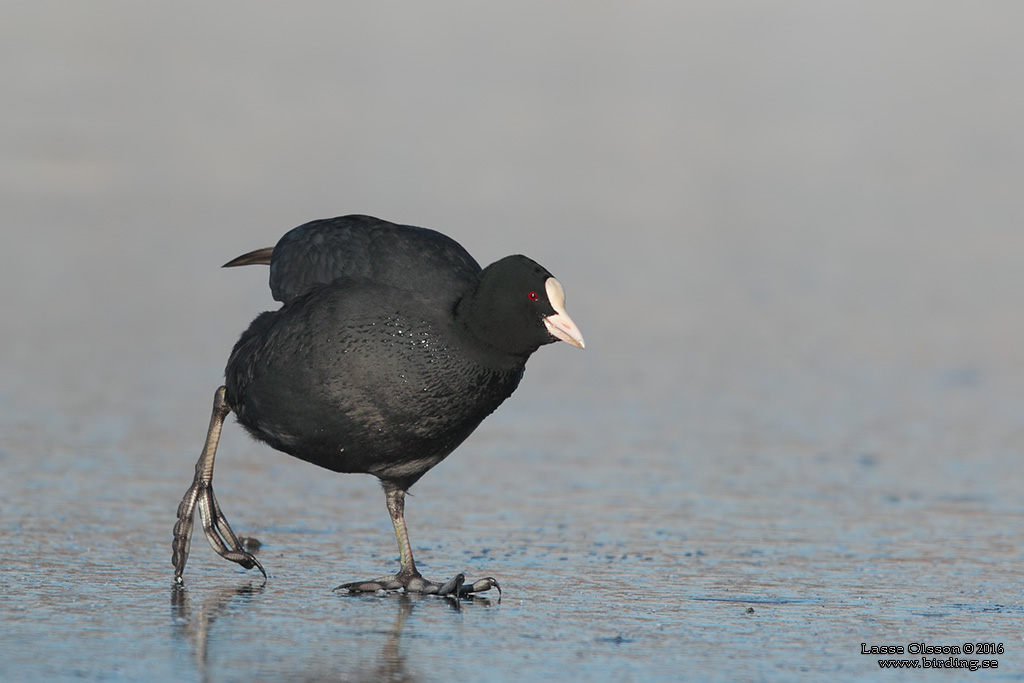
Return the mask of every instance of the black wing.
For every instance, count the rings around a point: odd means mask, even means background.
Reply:
[[[282,237],[275,247],[256,250],[228,262],[225,267],[254,264],[270,264],[270,285],[273,298],[285,304],[319,286],[343,277],[363,279],[421,294],[425,298],[448,304],[453,303],[474,283],[481,269],[473,257],[456,241],[434,230],[396,224],[365,215],[351,215],[313,221],[292,229]]]

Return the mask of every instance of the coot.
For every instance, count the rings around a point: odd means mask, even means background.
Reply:
[[[282,308],[258,315],[234,346],[226,367],[225,384],[217,389],[206,443],[196,467],[195,478],[179,506],[172,547],[176,583],[182,583],[196,506],[208,541],[222,557],[266,574],[258,560],[245,549],[221,512],[212,487],[214,457],[224,419],[230,411],[250,434],[285,453],[336,472],[373,474],[381,481],[399,545],[400,569],[395,575],[338,586],[353,592],[393,590],[460,596],[499,586],[491,577],[467,584],[462,573],[442,584],[424,579],[416,569],[404,519],[404,495],[416,481],[446,457],[517,388],[530,355],[542,345],[561,340],[583,349],[583,335],[565,311],[563,287],[547,270],[523,255],[508,256],[483,269],[461,245],[437,231],[392,223],[368,216],[354,215],[309,222],[286,233],[275,247],[253,251],[225,265],[269,264],[271,292]]]

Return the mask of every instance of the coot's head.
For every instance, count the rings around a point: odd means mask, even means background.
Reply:
[[[561,284],[542,266],[522,255],[507,256],[481,271],[477,285],[459,304],[457,315],[473,337],[487,346],[512,355],[521,356],[529,355],[542,345],[558,341],[564,341],[578,348],[584,348],[584,341],[579,329],[566,312],[564,291]]]

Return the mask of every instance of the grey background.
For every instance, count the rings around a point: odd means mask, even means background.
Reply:
[[[999,680],[1024,679],[1020,549],[1024,378],[1020,306],[1024,159],[1024,6],[1011,2],[807,2],[494,3],[6,3],[0,15],[0,235],[0,678],[11,680],[652,680],[928,680],[951,672],[881,672],[859,644],[1003,642],[998,669],[972,675]],[[260,538],[269,583],[219,559],[197,536],[182,593],[172,591],[169,540],[177,502],[190,481],[227,352],[249,319],[272,306],[263,269],[219,270],[220,264],[310,219],[355,212],[443,230],[484,263],[525,252],[559,276],[589,348],[545,347],[533,359],[520,389],[462,448],[415,487],[407,509],[413,545],[424,574],[498,576],[505,595],[454,609],[444,600],[338,596],[330,588],[391,569],[397,555],[379,487],[371,478],[333,475],[256,444],[230,424],[218,458],[217,495],[236,530]]]

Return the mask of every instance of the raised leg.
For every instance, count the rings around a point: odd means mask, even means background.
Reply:
[[[394,577],[383,577],[367,581],[349,583],[339,586],[334,590],[346,590],[350,592],[368,592],[402,590],[419,593],[459,597],[496,588],[500,596],[501,589],[497,581],[491,577],[481,579],[469,585],[465,585],[465,575],[461,573],[443,584],[425,580],[416,568],[404,516],[405,490],[388,482],[383,482],[388,510],[394,526],[400,554],[400,570]]]
[[[244,549],[225,518],[215,497],[212,485],[214,460],[224,420],[230,411],[225,399],[225,386],[220,386],[215,393],[212,413],[205,446],[195,468],[194,480],[179,505],[172,543],[172,560],[175,570],[174,581],[179,584],[183,583],[182,575],[188,558],[194,521],[194,512],[197,506],[205,535],[210,544],[219,555],[248,569],[258,568],[266,580],[267,574],[257,559]]]

